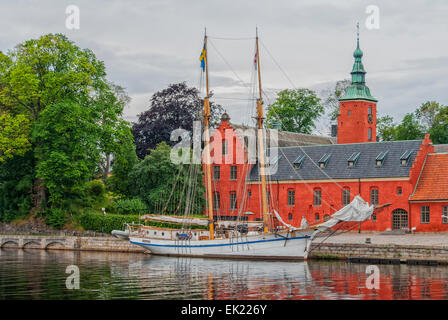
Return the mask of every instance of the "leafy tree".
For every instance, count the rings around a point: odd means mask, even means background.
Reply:
[[[378,117],[377,122],[377,134],[379,138],[380,141],[391,141],[395,140],[396,134],[396,123],[395,125],[393,118],[390,116],[386,115],[384,116]]]
[[[122,195],[127,196],[132,195],[131,188],[131,181],[130,174],[135,165],[139,162],[138,158],[135,151],[135,147],[133,144],[123,148],[121,152],[117,154],[113,160],[112,169],[112,175],[107,179],[106,184],[109,190]]]
[[[440,107],[439,112],[435,115],[432,127],[429,130],[430,135],[433,142],[437,144],[447,144],[448,142],[448,106],[443,106],[445,107]]]
[[[282,124],[282,129],[286,131],[310,134],[315,126],[315,120],[324,113],[324,107],[320,104],[320,100],[316,95],[314,91],[307,89],[299,89],[293,90],[287,89],[278,93],[276,101],[267,108],[266,122],[268,126],[272,126],[276,122],[280,121]]]
[[[178,142],[170,141],[171,132],[176,129],[181,128],[191,132],[193,127],[193,120],[199,120],[203,109],[203,100],[199,96],[199,92],[196,88],[188,87],[184,81],[183,83],[171,84],[167,88],[157,92],[151,98],[150,105],[148,110],[140,114],[137,123],[133,124],[132,131],[134,138],[138,157],[142,159],[153,149],[161,142],[165,142],[169,145],[173,145]],[[211,103],[211,126],[217,125],[224,109],[219,105]]]
[[[0,221],[8,222],[14,219],[26,216],[32,207],[32,199],[33,161],[33,155],[31,151],[29,151],[22,156],[16,155],[12,158],[0,163]]]
[[[100,150],[98,144],[99,132],[98,128],[92,120],[92,115],[84,108],[76,102],[66,101],[48,107],[41,112],[39,121],[35,123],[33,130],[33,140],[36,144],[35,150],[37,157],[37,176],[41,177],[50,194],[49,202],[60,205],[63,198],[68,197],[73,192],[79,192],[87,181],[91,178],[99,159]]]
[[[128,124],[121,117],[123,108],[128,99],[123,89],[107,81],[104,63],[96,58],[92,50],[79,48],[63,34],[48,34],[36,39],[29,40],[18,45],[6,54],[0,53],[0,113],[8,113],[16,118],[14,124],[23,122],[21,133],[30,140],[33,159],[33,194],[34,204],[37,210],[44,206],[48,195],[53,203],[60,202],[61,198],[78,188],[99,168],[102,157],[108,160],[101,172],[106,177],[110,166],[110,159],[121,152],[124,146],[132,144],[132,138]],[[27,126],[21,118],[29,120],[30,133],[26,133]],[[26,148],[14,148],[16,152]],[[70,140],[77,138],[82,139],[78,141]],[[15,140],[9,137],[9,143]],[[62,124],[68,126],[63,129]]]
[[[186,203],[191,206],[194,213],[202,213],[205,204],[203,180],[203,175],[201,165],[176,165],[172,163],[170,158],[171,148],[164,142],[161,143],[145,157],[145,159],[136,165],[130,175],[131,187],[135,195],[147,204],[150,212],[161,213],[161,212],[172,213],[183,213]],[[191,197],[186,197],[190,191]]]
[[[351,84],[351,80],[347,79],[337,81],[333,90],[326,91],[324,94],[325,96],[323,103],[323,105],[327,111],[329,116],[330,120],[336,120],[339,113],[339,99],[344,96],[348,88]]]
[[[15,155],[23,156],[27,151],[30,147],[29,136],[30,125],[29,121],[26,116],[21,114],[14,116],[5,112],[0,114],[0,163],[5,161],[11,158]]]
[[[424,126],[426,130],[428,130],[433,127],[435,123],[435,119],[441,108],[440,104],[434,101],[427,101],[427,102],[421,105],[416,111],[416,117],[420,120],[422,125]]]
[[[414,113],[406,114],[401,123],[397,125],[395,129],[394,140],[410,140],[423,139],[425,134],[425,130],[423,126],[419,122],[415,114]]]

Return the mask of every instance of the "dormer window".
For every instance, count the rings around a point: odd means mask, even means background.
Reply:
[[[297,169],[301,168],[302,165],[304,161],[306,156],[304,155],[300,156],[293,162],[293,164],[294,168]]]
[[[401,167],[402,166],[407,166],[409,162],[410,156],[411,155],[413,151],[411,150],[407,150],[401,155],[400,160]]]
[[[348,167],[355,167],[357,161],[360,156],[360,152],[355,152],[349,157],[348,162]]]
[[[378,167],[382,167],[387,156],[389,152],[389,150],[387,150],[379,153],[375,160],[376,162],[376,166]]]
[[[327,154],[324,154],[320,159],[318,162],[319,164],[319,168],[321,168],[322,169],[326,167],[328,163],[331,156],[331,153]]]

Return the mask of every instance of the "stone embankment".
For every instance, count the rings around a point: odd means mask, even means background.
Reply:
[[[144,252],[144,249],[129,243],[129,241],[125,241],[112,237],[87,237],[65,236],[43,236],[21,235],[0,235],[0,248],[5,248],[7,247],[25,249],[44,249],[67,250],[92,251],[125,252]]]
[[[401,263],[414,264],[448,264],[448,234],[444,233],[430,234],[419,234],[393,235],[346,233],[345,234],[331,237],[327,239],[320,237],[316,238],[311,247],[310,259],[338,259],[361,263],[375,263],[397,264]],[[126,241],[110,236],[48,236],[0,234],[0,248],[11,247],[23,249],[46,249],[92,251],[124,252],[143,253],[145,250]]]
[[[318,238],[313,242],[310,257],[312,259],[345,259],[353,262],[397,264],[399,263],[432,265],[433,264],[448,264],[448,233],[425,233],[394,235],[384,235],[377,233],[346,233],[338,236],[331,237],[322,242],[323,238]]]

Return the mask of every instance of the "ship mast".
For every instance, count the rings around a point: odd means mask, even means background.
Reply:
[[[209,91],[208,72],[207,45],[207,36],[205,30],[204,39],[205,70],[206,84],[206,95],[204,98],[204,114],[203,112],[204,120],[205,146],[206,160],[206,182],[208,206],[209,228],[209,236],[210,240],[214,240],[214,232],[213,209],[212,179],[211,176],[210,143],[210,132],[209,134],[210,117],[211,113],[210,112]]]
[[[256,29],[256,55],[258,75],[259,93],[259,97],[257,100],[257,114],[258,140],[258,156],[260,166],[261,182],[262,186],[261,190],[262,198],[262,209],[264,225],[264,232],[267,233],[268,231],[268,216],[267,193],[266,183],[265,166],[264,141],[263,136],[263,121],[264,123],[263,108],[262,92],[261,81],[260,58],[259,52],[258,29]]]

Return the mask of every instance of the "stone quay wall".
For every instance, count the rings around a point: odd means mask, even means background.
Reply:
[[[82,237],[64,236],[60,237],[56,236],[41,236],[19,235],[0,235],[0,248],[10,247],[22,249],[43,249],[66,250],[93,251],[124,252],[130,252],[134,253],[146,251],[142,248],[129,243],[129,241],[122,240],[112,237]]]
[[[448,264],[448,246],[431,246],[384,244],[360,244],[328,243],[313,243],[311,247],[310,259],[336,259],[355,260],[355,258],[369,258],[372,260],[378,259],[379,261],[384,260],[398,260],[402,263],[419,260],[436,261],[444,264]]]
[[[446,246],[379,244],[329,243],[313,243],[311,247],[311,252],[308,259],[331,259],[350,260],[356,262],[356,258],[364,258],[372,260],[379,259],[379,263],[383,260],[398,261],[402,263],[407,263],[420,260],[433,261],[443,264],[448,264],[448,245]],[[19,235],[0,235],[0,248],[36,249],[57,250],[95,251],[118,252],[141,253],[147,252],[142,248],[129,243],[128,241],[110,237],[43,236]]]

